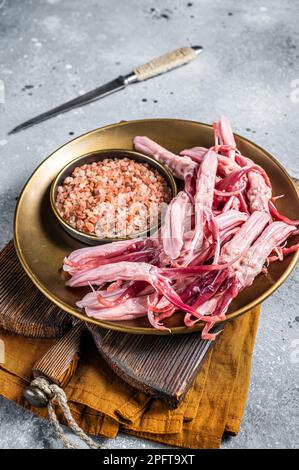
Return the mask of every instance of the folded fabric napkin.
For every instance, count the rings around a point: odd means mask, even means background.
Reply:
[[[238,434],[245,406],[250,377],[251,359],[259,319],[260,307],[227,323],[224,330],[209,354],[192,387],[177,409],[171,411],[165,404],[138,391],[123,381],[111,370],[100,356],[91,338],[82,354],[77,371],[65,389],[74,418],[85,432],[98,436],[115,437],[120,430],[126,433],[174,446],[189,448],[219,448],[224,433]],[[32,380],[32,367],[53,344],[56,340],[26,338],[0,329],[0,338],[5,344],[5,363],[0,364],[0,394],[45,418],[48,412],[44,409],[34,409],[27,404],[22,397],[23,389]]]

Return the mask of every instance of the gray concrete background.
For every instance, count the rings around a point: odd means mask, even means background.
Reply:
[[[5,88],[5,103],[0,104],[0,241],[1,248],[12,236],[12,224],[15,200],[26,180],[38,164],[52,151],[70,139],[94,128],[121,120],[155,117],[176,117],[210,122],[224,113],[231,119],[235,131],[253,140],[273,153],[285,166],[291,175],[299,177],[298,155],[299,57],[298,2],[274,0],[250,1],[210,0],[126,0],[0,0],[0,78]],[[299,344],[298,269],[288,280],[264,305],[253,360],[251,383],[247,406],[239,436],[224,440],[223,448],[299,448],[299,411],[298,400]],[[195,62],[169,74],[128,88],[124,91],[8,138],[7,132],[19,123],[51,107],[99,85],[151,58],[180,46],[201,44],[206,50]],[[55,448],[60,446],[48,424],[4,399],[0,399],[0,448]],[[110,446],[123,448],[154,447],[158,445],[120,435]]]

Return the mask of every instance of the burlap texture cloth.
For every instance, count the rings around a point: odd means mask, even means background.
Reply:
[[[189,448],[219,448],[224,433],[238,434],[245,406],[250,377],[251,360],[259,318],[260,307],[227,323],[224,330],[209,354],[192,387],[179,407],[171,411],[167,405],[140,392],[124,382],[108,367],[97,351],[91,338],[89,343],[84,349],[77,371],[66,388],[69,404],[74,417],[83,430],[94,435],[114,438],[120,430],[126,433],[174,446]],[[0,365],[0,394],[45,418],[48,412],[44,409],[33,409],[22,398],[23,388],[32,380],[32,368],[35,362],[54,344],[55,340],[31,339],[9,333],[0,329],[0,338],[5,344],[5,363]]]

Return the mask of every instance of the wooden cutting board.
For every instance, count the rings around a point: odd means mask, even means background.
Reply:
[[[52,382],[64,386],[75,372],[80,356],[80,348],[87,346],[92,337],[100,354],[119,377],[136,388],[165,402],[172,408],[178,406],[193,382],[205,359],[210,348],[213,343],[209,341],[202,341],[199,334],[172,335],[166,336],[133,335],[107,330],[82,322],[72,323],[72,317],[48,301],[30,281],[19,262],[12,241],[0,252],[0,327],[25,336],[44,338],[61,338],[33,367],[33,376],[45,376]],[[82,338],[88,331],[90,334],[86,341],[82,342]]]
[[[44,338],[59,338],[71,328],[72,320],[70,316],[48,301],[33,284],[22,268],[20,264],[15,251],[13,242],[11,241],[0,251],[0,326],[5,329],[24,336]]]
[[[106,330],[87,324],[88,329],[91,333],[101,356],[105,359],[115,373],[132,386],[165,402],[172,408],[176,408],[183,399],[203,364],[211,347],[214,342],[201,340],[200,334],[196,333],[192,334],[159,336],[145,335],[134,335]],[[212,331],[220,331],[221,327],[219,326]]]

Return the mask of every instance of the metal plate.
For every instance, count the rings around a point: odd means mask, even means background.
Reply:
[[[62,309],[83,320],[105,328],[136,334],[169,334],[168,332],[153,329],[145,318],[129,321],[108,322],[89,318],[76,307],[75,303],[86,293],[86,289],[70,288],[65,287],[61,269],[63,258],[73,250],[85,245],[75,240],[62,229],[51,211],[49,201],[49,191],[53,179],[64,166],[81,155],[98,150],[115,148],[132,149],[132,138],[137,135],[146,135],[174,152],[199,145],[207,147],[213,145],[213,130],[211,126],[197,122],[169,119],[153,119],[136,121],[123,122],[95,130],[73,140],[57,150],[38,167],[27,183],[21,195],[16,209],[14,231],[15,244],[18,256],[25,270],[37,287],[52,301]],[[299,201],[296,189],[286,171],[269,153],[243,137],[236,136],[237,144],[242,154],[251,158],[266,170],[272,182],[274,195],[285,194],[284,198],[277,201],[278,209],[285,215],[294,219],[299,218]],[[268,276],[262,275],[257,277],[252,286],[240,293],[231,305],[227,317],[231,319],[249,310],[263,301],[282,284],[294,267],[299,256],[299,252],[286,257],[283,262],[273,263],[270,267]],[[183,324],[183,315],[179,312],[165,321],[165,325],[172,329],[172,333],[190,333],[203,327],[199,322],[195,328],[186,328]],[[292,243],[298,242],[298,237],[292,239]]]

